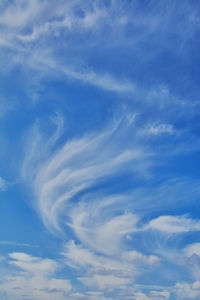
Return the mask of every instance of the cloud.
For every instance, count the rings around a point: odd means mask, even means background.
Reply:
[[[146,209],[151,211],[152,207],[158,210],[163,206],[163,202],[167,194],[166,207],[170,206],[178,194],[181,202],[187,195],[182,188],[187,186],[185,179],[171,179],[151,188],[146,186],[141,189],[137,188],[124,194],[119,193],[113,194],[109,192],[111,178],[122,175],[127,174],[141,178],[142,182],[147,182],[144,173],[146,163],[154,157],[144,154],[143,145],[135,138],[128,144],[123,142],[123,136],[131,130],[135,130],[136,118],[131,122],[120,120],[114,122],[103,130],[90,133],[72,140],[67,141],[61,140],[64,121],[60,115],[53,121],[57,127],[54,134],[44,138],[37,122],[31,131],[26,146],[26,155],[22,169],[23,178],[31,185],[37,201],[36,207],[45,224],[50,231],[61,230],[68,241],[65,245],[62,254],[65,258],[65,265],[76,270],[78,280],[88,287],[105,291],[116,290],[120,287],[125,289],[136,281],[139,276],[151,270],[157,270],[162,261],[163,257],[167,260],[173,262],[174,254],[164,255],[166,251],[166,241],[161,245],[160,233],[166,236],[199,230],[200,226],[198,221],[191,218],[186,215],[177,216],[163,215],[149,221],[146,225],[141,223],[141,219]],[[198,193],[199,188],[194,182],[190,186],[190,196],[195,198]],[[145,236],[150,232],[154,234],[150,243],[148,238],[144,241]],[[137,250],[145,241],[146,251]],[[105,184],[105,188],[100,193],[97,187]],[[158,297],[155,293],[144,297]],[[133,244],[136,236],[139,244]],[[156,255],[161,254],[162,259]],[[107,277],[107,283],[103,279]],[[69,227],[71,231],[69,236]]]
[[[49,274],[54,273],[57,268],[58,270],[58,265],[54,260],[37,258],[38,257],[34,257],[25,253],[17,252],[13,253],[11,253],[10,252],[9,257],[13,259],[9,263],[16,266],[25,271],[35,275],[40,274],[46,276]]]
[[[140,253],[136,251],[132,251],[134,250],[130,251],[126,251],[122,253],[122,258],[130,262],[139,263],[139,262],[149,264],[153,264],[159,262],[159,258],[158,257],[153,255],[147,256]]]
[[[198,299],[200,296],[200,281],[196,281],[193,283],[177,283],[175,286],[175,292],[178,297],[182,299]]]
[[[131,283],[133,279],[129,278],[125,278],[119,277],[112,275],[102,275],[96,274],[91,277],[83,277],[79,278],[79,280],[89,287],[96,287],[101,290],[107,290],[111,291],[115,288],[119,288],[123,287],[123,286]]]
[[[138,216],[131,212],[124,212],[124,204],[131,200],[128,196],[118,194],[114,195],[93,193],[93,187],[109,182],[109,178],[118,174],[132,173],[138,176],[142,176],[146,156],[141,148],[121,143],[121,138],[132,125],[119,120],[102,131],[89,134],[77,139],[61,144],[58,151],[55,143],[60,143],[58,134],[53,135],[57,137],[44,140],[37,125],[30,134],[27,150],[27,155],[23,167],[23,176],[31,184],[37,199],[37,209],[48,229],[53,230],[61,228],[65,237],[70,226],[76,241],[71,241],[66,244],[62,254],[66,257],[65,263],[69,266],[76,269],[79,274],[78,280],[87,285],[95,288],[108,290],[132,283],[138,273],[138,268],[145,265],[147,270],[160,261],[155,255],[146,255],[134,250],[128,251],[126,245],[128,235],[139,231],[138,224]],[[142,162],[142,172],[140,168],[140,162]],[[38,151],[42,146],[43,152]],[[54,140],[53,144],[48,141]],[[84,270],[85,274],[81,275]]]
[[[90,205],[90,207],[81,203],[79,207],[72,210],[71,215],[72,223],[71,225],[76,235],[82,242],[95,250],[105,254],[112,255],[118,254],[121,250],[121,239],[127,235],[127,233],[131,233],[137,231],[136,224],[138,220],[137,216],[130,213],[125,214],[111,217],[111,215],[108,216],[108,220],[102,218],[102,214],[108,209],[113,209],[113,205],[121,199],[113,197],[104,202],[104,204],[102,200],[100,205],[96,204]],[[94,211],[93,207],[96,206]],[[111,201],[109,206],[109,200]]]
[[[2,10],[1,19],[1,23],[4,27],[1,42],[2,45],[15,51],[15,60],[11,61],[14,66],[17,61],[24,64],[30,68],[45,72],[47,77],[57,74],[66,76],[66,80],[77,80],[86,84],[93,85],[99,88],[118,93],[133,93],[135,89],[133,83],[122,76],[122,78],[118,78],[107,71],[103,73],[99,73],[86,63],[84,68],[81,67],[82,63],[78,65],[69,63],[69,61],[76,61],[70,58],[70,53],[66,63],[59,63],[58,57],[53,54],[55,49],[59,48],[54,39],[63,37],[67,40],[72,33],[75,36],[79,36],[80,31],[82,32],[90,30],[94,31],[95,25],[99,25],[99,19],[109,18],[109,14],[105,9],[98,7],[97,3],[83,4],[78,1],[67,3],[62,2],[58,7],[53,0],[50,5],[47,1],[21,1],[18,3],[12,3]],[[79,3],[83,17],[76,13],[77,2]],[[65,49],[71,53],[70,49],[77,45],[69,44],[67,47],[63,45]],[[41,39],[45,42],[41,44],[39,42]],[[30,49],[34,48],[34,54]],[[15,32],[12,30],[15,26]],[[37,41],[37,47],[34,46]],[[44,13],[48,10],[48,14]]]
[[[197,243],[188,244],[182,249],[181,250],[181,256],[180,253],[176,256],[178,256],[180,260],[180,264],[181,264],[189,271],[192,276],[193,279],[198,281],[200,278],[200,243],[196,242]]]
[[[66,258],[66,263],[75,268],[84,267],[87,271],[90,268],[91,275],[95,273],[116,275],[124,277],[134,277],[135,273],[135,269],[134,265],[132,265],[126,262],[116,258],[112,258],[111,256],[107,256],[100,254],[96,254],[88,249],[74,243],[74,241],[70,241],[70,242],[66,244],[63,254]]]
[[[183,214],[191,211],[191,205],[198,200],[200,192],[198,180],[191,178],[182,156],[199,150],[197,117],[199,113],[199,103],[195,98],[198,93],[195,89],[196,74],[192,67],[196,53],[193,48],[199,29],[198,8],[186,0],[178,6],[178,1],[156,2],[150,0],[142,4],[138,1],[102,1],[96,0],[80,1],[30,0],[8,1],[4,0],[0,2],[1,48],[1,60],[2,74],[8,82],[15,81],[14,94],[19,95],[19,99],[29,98],[48,99],[55,96],[55,101],[39,103],[31,112],[30,118],[43,117],[59,107],[64,112],[51,119],[56,128],[53,134],[50,133],[53,124],[45,123],[46,132],[41,131],[39,119],[27,135],[27,142],[21,152],[25,155],[21,172],[23,180],[29,185],[33,204],[47,228],[65,239],[62,255],[65,265],[72,268],[79,286],[83,284],[94,292],[74,291],[70,294],[71,283],[54,275],[61,269],[58,261],[36,257],[23,253],[10,253],[9,258],[10,277],[5,276],[5,286],[10,292],[10,298],[31,299],[109,299],[107,295],[113,294],[114,299],[166,299],[170,297],[168,290],[163,288],[136,288],[137,281],[154,280],[157,285],[164,280],[173,280],[177,265],[181,268],[188,263],[199,268],[199,243],[187,245],[184,237],[190,233],[196,239],[200,226],[199,221],[187,215],[179,215],[177,211],[180,207]],[[81,101],[96,126],[95,113],[99,113],[99,106],[110,115],[118,107],[120,119],[101,130],[87,131],[91,125],[81,108]],[[67,115],[76,122],[81,123],[75,116],[78,109],[87,128],[82,136],[65,132],[64,115],[69,108]],[[12,106],[6,106],[3,100],[0,106],[4,107],[0,116],[7,116]],[[0,176],[0,189],[5,190],[9,183]],[[19,117],[25,128],[28,123],[20,113]],[[88,96],[92,98],[94,106],[90,111]],[[37,93],[37,88],[44,85],[44,93]],[[169,276],[168,265],[173,266],[173,275]],[[129,112],[124,112],[119,103],[123,103]],[[11,76],[20,76],[20,84]],[[196,167],[191,166],[189,172],[196,172]],[[178,177],[183,168],[186,176]],[[25,115],[28,106],[25,100]],[[76,84],[81,85],[81,90],[77,89]],[[6,243],[13,246],[19,243]],[[101,89],[101,93],[93,88]],[[71,108],[75,114],[71,116]],[[190,285],[189,290],[195,289]]]
[[[51,54],[40,51],[38,52],[27,60],[31,69],[39,71],[45,75],[45,77],[51,77],[56,75],[57,77],[64,78],[71,81],[76,80],[82,83],[82,84],[86,84],[91,85],[104,90],[121,94],[133,94],[136,90],[136,86],[134,82],[125,78],[120,78],[116,76],[111,74],[108,72],[100,73],[87,66],[87,64],[83,67],[75,65],[69,64],[61,64],[55,60],[55,59]]]
[[[143,90],[143,86],[138,89],[134,80],[128,74],[128,69],[121,72],[120,76],[116,76],[116,72],[112,73],[112,67],[106,67],[100,72],[91,61],[90,57],[94,58],[98,56],[98,49],[100,48],[104,58],[108,63],[115,52],[120,54],[122,61],[132,49],[136,58],[132,63],[137,65],[137,59],[147,59],[153,56],[157,57],[161,51],[169,51],[169,44],[165,41],[174,37],[174,41],[181,39],[182,44],[188,45],[192,34],[195,34],[194,24],[198,16],[192,5],[185,4],[181,7],[179,16],[177,16],[177,10],[164,4],[155,4],[150,0],[148,12],[140,10],[137,1],[131,3],[119,1],[111,1],[107,4],[99,1],[88,1],[83,3],[79,0],[67,2],[45,1],[28,0],[8,3],[3,3],[0,17],[2,29],[1,44],[5,49],[7,56],[7,48],[15,53],[9,63],[12,67],[17,65],[24,66],[24,71],[28,66],[29,72],[33,69],[45,73],[45,77],[57,78],[59,73],[62,78],[64,74],[67,80],[77,80],[83,83],[95,86],[102,89],[121,94],[139,95]],[[160,41],[160,46],[147,53],[144,43],[149,44]],[[148,93],[148,98],[160,96],[150,89]],[[170,44],[175,52],[181,52],[180,47]],[[182,17],[181,11],[186,11],[190,18]],[[182,34],[183,27],[188,29],[188,34]],[[171,26],[172,20],[177,26]],[[167,97],[163,88],[164,99]],[[119,37],[116,39],[116,32]]]
[[[190,244],[183,249],[183,253],[187,256],[192,256],[194,254],[200,256],[200,243],[192,243],[194,244]]]
[[[27,247],[36,247],[36,246],[29,244],[23,243],[12,241],[0,241],[0,245],[11,246]]]
[[[15,110],[16,108],[16,104],[11,101],[7,99],[4,99],[0,98],[0,120],[9,115],[7,114],[10,113],[10,112]]]
[[[151,291],[150,293],[146,294],[142,292],[138,291],[140,292],[135,292],[133,295],[134,298],[132,299],[139,300],[165,300],[169,299],[170,295],[170,293],[166,291]]]
[[[1,177],[0,178],[0,191],[6,191],[7,187],[11,184],[9,182]]]
[[[69,298],[71,300],[76,299],[80,299],[89,300],[87,299],[96,300],[114,300],[114,298],[113,297],[109,297],[103,296],[102,292],[92,291],[90,292],[86,292],[85,294],[81,293],[75,293],[71,294]]]
[[[17,268],[17,271],[13,268],[9,275],[4,275],[2,282],[0,286],[0,292],[4,292],[10,299],[16,298],[25,299],[36,299],[38,300],[55,299],[61,300],[66,299],[66,297],[69,293],[71,289],[71,283],[67,280],[54,278],[52,275],[61,268],[60,264],[53,260],[49,259],[45,259],[33,256],[25,253],[19,252],[9,253],[10,260],[8,262],[10,265]]]
[[[144,211],[148,214],[148,211],[158,211],[159,214],[161,210],[168,210],[172,205],[176,207],[176,209],[184,208],[187,211],[189,205],[194,205],[198,200],[200,193],[200,186],[198,181],[194,179],[190,179],[188,176],[186,177],[181,176],[177,177],[169,174],[169,177],[161,179],[161,181],[155,182],[155,185],[149,187],[148,185],[134,189],[131,195],[133,206],[137,211]],[[160,154],[162,159],[167,159],[170,157],[173,158],[173,155],[168,157],[164,155]],[[162,160],[161,163],[159,161],[159,166],[166,163]],[[162,178],[162,174],[159,172],[158,176]],[[140,202],[136,201],[140,198]],[[157,158],[158,159],[158,153]]]
[[[42,3],[39,1],[36,0],[32,1],[16,1],[7,6],[2,12],[0,24],[5,25],[13,27],[18,27],[20,28],[27,25],[27,23],[29,23],[35,19],[41,11],[43,7]]]
[[[184,216],[161,216],[157,218],[150,221],[146,228],[147,229],[158,230],[158,231],[170,234],[174,234],[187,232],[194,231],[199,231],[200,229],[200,221],[189,218],[188,217],[183,215]]]
[[[138,274],[139,276],[138,270],[141,266],[145,266],[146,270],[148,269],[148,265],[154,265],[159,262],[159,258],[153,255],[147,256],[135,251],[123,251],[118,256],[106,255],[103,253],[96,254],[80,245],[75,244],[74,240],[70,242],[66,244],[64,250],[62,254],[66,257],[65,263],[71,267],[79,271],[85,270],[86,274],[87,275],[77,278],[82,282],[88,286],[102,290],[108,290],[122,287],[133,282]]]
[[[126,133],[126,127],[121,123],[119,134],[115,133],[119,125],[115,124],[103,131],[85,135],[81,138],[69,141],[59,147],[60,150],[52,151],[48,141],[44,141],[39,131],[37,123],[30,135],[30,140],[27,146],[26,155],[22,169],[23,177],[29,180],[32,185],[38,200],[37,207],[45,223],[50,228],[59,228],[58,221],[58,216],[64,211],[66,211],[66,205],[76,196],[82,192],[86,191],[101,182],[113,175],[123,172],[133,166],[132,172],[138,173],[143,172],[145,155],[142,150],[137,147],[132,147],[124,145],[119,146],[120,140],[117,135],[122,135],[121,131]],[[142,161],[142,170],[139,169],[140,161]],[[125,222],[125,218],[131,218],[127,215],[122,222]],[[112,144],[110,148],[110,141],[112,138]],[[41,144],[43,150],[39,151]],[[112,222],[109,226],[115,225]],[[69,210],[68,216],[71,214]]]
[[[140,133],[145,134],[157,135],[164,134],[175,134],[175,129],[174,131],[173,125],[169,124],[163,124],[165,123],[157,124],[153,123],[155,124],[149,125],[144,129],[140,131],[142,132]]]
[[[121,289],[120,296],[124,299],[144,300],[165,300],[170,299],[171,295],[170,291],[168,291],[172,289],[171,288],[159,286],[159,287],[154,286],[150,286],[146,285],[142,287],[143,286],[138,285],[134,285],[134,287],[122,290]]]

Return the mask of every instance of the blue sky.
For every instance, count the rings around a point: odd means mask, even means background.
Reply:
[[[132,0],[103,0],[99,1],[61,0],[2,0],[0,4],[0,145],[0,297],[4,300],[133,300],[200,299],[200,229],[199,206],[200,189],[199,176],[200,125],[199,78],[200,45],[199,38],[200,30],[199,1],[193,0]]]

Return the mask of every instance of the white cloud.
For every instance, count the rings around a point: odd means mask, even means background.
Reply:
[[[135,82],[126,77],[125,72],[119,76],[106,69],[100,72],[92,66],[85,52],[96,57],[96,49],[101,48],[105,58],[111,59],[107,54],[110,50],[114,51],[125,47],[134,49],[144,57],[148,56],[140,44],[149,37],[149,33],[157,33],[160,37],[168,35],[167,26],[163,26],[163,20],[162,15],[163,9],[162,5],[157,4],[156,8],[161,10],[161,14],[138,14],[137,9],[137,4],[132,4],[130,10],[128,5],[124,5],[122,10],[116,1],[110,1],[108,5],[97,1],[90,1],[83,2],[79,0],[66,2],[62,1],[47,1],[31,0],[23,1],[21,0],[3,4],[0,16],[1,22],[3,26],[0,42],[4,47],[12,49],[15,53],[9,63],[9,65],[15,65],[19,63],[26,68],[37,70],[37,73],[44,73],[46,77],[61,77],[65,76],[67,80],[76,80],[86,84],[92,85],[102,89],[121,94],[139,95],[143,94],[143,87],[138,88]],[[158,91],[151,88],[144,97],[148,102],[154,99],[158,106],[169,107],[173,103],[175,98],[170,95],[166,87],[161,86]],[[151,134],[166,133],[170,134],[174,133],[173,129],[170,124],[161,123],[163,124],[152,125],[150,129]],[[187,19],[180,19],[184,23],[183,27],[188,28],[192,31],[191,22]],[[175,26],[176,30],[175,35],[182,36],[182,40],[187,41],[187,36],[183,36],[181,31],[178,30],[179,26]],[[127,25],[134,33],[131,39],[127,33]],[[174,12],[169,10],[165,20],[171,20],[169,16]],[[186,10],[190,11],[191,7],[185,5]],[[195,19],[195,12],[192,10],[193,19]],[[64,53],[61,60],[59,54]],[[78,42],[80,38],[84,45]],[[175,52],[180,47],[174,47]],[[116,40],[116,32],[119,37]],[[191,101],[185,101],[191,105]],[[152,3],[149,4],[151,10]]]
[[[38,247],[30,244],[18,242],[12,241],[5,241],[1,240],[0,243],[0,245],[11,246],[27,247]]]
[[[91,275],[97,273],[112,274],[110,275],[117,274],[123,277],[130,277],[134,278],[136,273],[135,266],[130,264],[125,261],[100,254],[96,254],[88,249],[74,243],[74,241],[70,241],[65,247],[63,254],[66,258],[65,263],[75,268],[83,267],[86,270],[91,272]]]
[[[0,292],[4,292],[11,299],[17,298],[22,299],[30,299],[45,300],[52,299],[64,300],[69,293],[71,289],[71,283],[67,280],[55,278],[51,276],[62,267],[55,260],[48,259],[38,258],[25,253],[17,252],[15,253],[10,253],[9,256],[10,257],[9,264],[13,266],[17,267],[18,271],[13,268],[13,270],[10,270],[10,275],[5,275],[0,286]]]
[[[85,299],[85,295],[81,293],[77,293],[79,292],[75,293],[74,293],[70,295],[73,299]]]
[[[151,291],[150,295],[150,299],[158,299],[163,300],[161,299],[165,300],[163,299],[169,299],[170,295],[171,294],[167,291]]]
[[[81,138],[66,142],[59,150],[54,153],[49,145],[49,141],[44,141],[37,126],[33,130],[30,135],[30,140],[27,147],[27,152],[22,169],[23,177],[29,180],[33,186],[38,202],[37,206],[42,217],[46,225],[51,229],[58,228],[58,217],[65,211],[67,211],[65,207],[71,198],[91,187],[112,175],[126,170],[131,168],[133,173],[140,172],[139,165],[142,160],[142,171],[144,164],[144,160],[146,156],[139,148],[122,145],[119,146],[120,140],[117,135],[116,130],[119,125],[114,125],[113,127],[107,128],[104,132],[89,134]],[[126,132],[126,129],[122,123],[119,131]],[[131,215],[123,216],[124,223],[126,218],[130,221]],[[108,145],[111,138],[113,142],[111,147]],[[108,226],[114,226],[114,220]],[[78,228],[76,224],[72,224],[76,228],[76,232]],[[124,231],[130,232],[130,228]],[[69,210],[67,215],[71,214]],[[81,221],[77,219],[76,223]],[[118,221],[122,220],[121,216]],[[43,151],[39,151],[42,147]]]
[[[95,132],[67,142],[60,142],[60,134],[62,130],[63,122],[60,118],[57,122],[58,128],[55,134],[47,140],[43,138],[37,125],[30,135],[30,141],[27,148],[27,156],[24,162],[23,175],[31,183],[38,201],[37,208],[46,226],[51,230],[62,228],[65,234],[66,226],[70,226],[78,242],[70,242],[66,244],[63,254],[66,258],[65,263],[69,266],[76,269],[78,278],[82,283],[94,289],[105,290],[115,289],[132,284],[139,273],[148,271],[159,262],[159,258],[153,254],[159,253],[156,248],[150,247],[149,251],[150,255],[145,255],[131,248],[127,236],[134,235],[130,244],[134,245],[134,236],[150,229],[157,238],[157,232],[170,234],[194,231],[200,230],[200,222],[185,216],[161,216],[152,220],[147,225],[141,226],[139,216],[129,211],[136,205],[142,206],[147,196],[147,204],[154,205],[149,199],[162,199],[166,194],[173,184],[178,185],[178,189],[170,193],[177,195],[180,188],[182,194],[183,182],[172,181],[158,189],[157,194],[153,190],[149,193],[143,189],[143,194],[136,190],[133,196],[123,196],[119,195],[109,196],[92,192],[92,188],[108,179],[113,175],[128,171],[141,177],[140,163],[143,165],[148,157],[144,153],[143,149],[136,144],[134,148],[134,141],[128,145],[122,143],[122,137],[134,124],[125,124],[119,121],[102,132]],[[103,280],[107,275],[108,283]],[[147,295],[153,297],[160,298],[155,295]],[[57,151],[57,142],[60,146]]]
[[[145,134],[156,135],[167,134],[171,135],[176,133],[175,132],[173,125],[171,124],[159,123],[161,124],[155,123],[147,125],[144,129],[140,131],[140,133]]]
[[[101,290],[107,290],[111,291],[115,288],[119,288],[123,287],[123,286],[131,283],[133,279],[129,278],[125,278],[112,275],[104,275],[96,274],[91,277],[83,277],[79,278],[79,280],[89,287],[96,287]]]
[[[111,217],[111,214],[106,220],[102,217],[107,209],[112,208],[115,203],[117,205],[117,201],[123,201],[123,198],[117,197],[109,198],[104,201],[102,199],[99,206],[97,200],[89,205],[82,203],[76,208],[72,210],[71,215],[72,224],[71,225],[75,232],[77,237],[85,244],[99,252],[110,255],[118,254],[121,250],[121,239],[131,232],[137,231],[136,224],[138,220],[137,216],[130,213],[125,214]]]
[[[21,1],[15,1],[8,5],[6,9],[3,10],[1,15],[0,22],[3,25],[11,26],[12,27],[23,27],[27,25],[27,23],[31,23],[41,12],[44,8],[42,3],[40,1],[36,0],[30,1],[31,0],[27,1],[19,0]]]
[[[137,292],[133,294],[134,300],[165,300],[169,299],[170,295],[170,293],[165,291],[152,291],[148,294],[146,294],[142,292]]]
[[[200,256],[200,243],[195,243],[191,244],[185,247],[183,250],[184,255],[188,256],[192,256],[194,254]]]
[[[185,248],[183,248],[181,252],[177,253],[177,257],[180,259],[180,263],[186,268],[187,268],[190,273],[191,274],[193,279],[198,281],[200,278],[200,243],[198,242],[187,245]],[[181,255],[181,260],[180,258]]]
[[[86,293],[89,295],[95,296],[99,296],[103,294],[102,292],[98,291],[90,291]]]
[[[157,232],[170,234],[194,231],[199,231],[200,222],[185,216],[162,216],[150,221],[146,228],[138,225],[139,218],[134,211],[140,205],[140,212],[156,206],[164,207],[182,197],[190,199],[198,194],[199,187],[194,185],[185,193],[184,181],[172,188],[172,181],[158,188],[149,188],[142,187],[143,193],[136,192],[131,200],[121,196],[110,197],[94,194],[95,187],[103,183],[109,184],[110,177],[129,171],[130,179],[133,174],[142,175],[141,169],[146,167],[146,158],[151,151],[151,146],[139,147],[140,143],[127,141],[129,136],[131,141],[135,139],[135,131],[127,131],[118,127],[119,134],[117,138],[115,128],[109,128],[102,132],[96,132],[65,142],[60,137],[63,127],[62,116],[56,120],[57,129],[54,135],[47,140],[42,137],[40,130],[36,128],[31,132],[22,174],[33,188],[37,209],[47,227],[51,230],[62,228],[65,234],[66,226],[70,226],[78,243],[70,242],[66,244],[66,260],[69,265],[84,270],[85,274],[79,279],[87,285],[101,289],[110,289],[132,283],[138,272],[138,265],[147,265],[147,268],[160,260],[154,255],[146,255],[132,249],[130,245],[135,245],[134,235],[139,234],[146,230],[153,230],[156,237]],[[4,59],[12,65],[20,64],[20,68],[28,68],[28,72],[35,71],[47,78],[54,76],[76,81],[120,94],[139,93],[133,99],[138,105],[153,103],[168,115],[166,107],[175,107],[179,101],[173,97],[167,88],[163,87],[154,90],[147,87],[143,93],[138,87],[122,73],[117,77],[109,68],[111,53],[116,50],[119,58],[122,53],[133,53],[132,58],[142,56],[141,66],[150,54],[157,56],[159,45],[152,51],[143,51],[139,44],[147,45],[149,36],[153,46],[158,36],[163,34],[163,41],[168,45],[166,37],[169,32],[169,21],[173,20],[173,11],[169,5],[165,18],[163,18],[164,4],[157,4],[154,8],[150,0],[147,13],[139,12],[138,1],[132,1],[131,9],[120,1],[58,1],[20,0],[18,1],[4,1],[5,5],[0,14],[2,31],[1,42],[5,52],[10,48],[12,60]],[[38,282],[38,272],[44,277],[40,282],[44,287],[43,293],[49,291],[47,277],[59,268],[58,263],[51,260],[35,258],[23,253],[10,254],[10,265],[21,269],[20,281],[34,293],[32,286]],[[165,135],[175,135],[175,130],[169,117],[161,117],[159,122],[149,123],[148,115],[143,133],[156,136]],[[134,298],[152,299],[169,297],[166,292],[153,291],[147,295],[142,292],[135,293]],[[199,254],[199,245],[195,244],[184,248],[185,255]],[[65,283],[55,278],[50,278],[51,284],[56,290],[61,290]],[[180,23],[181,31],[173,25],[173,35],[170,39],[176,41],[177,32],[183,36],[182,29],[190,26],[181,26],[188,22]],[[99,51],[105,61],[99,71],[95,66],[99,61],[95,53]],[[133,75],[138,69],[132,70],[128,55],[122,62],[128,61],[127,74]],[[7,183],[0,177],[0,188],[4,190]],[[129,114],[129,125],[133,123],[134,117]],[[11,277],[10,284],[17,281],[17,277]],[[76,293],[75,297],[84,298],[84,294]],[[100,297],[97,291],[92,297]],[[29,279],[22,277],[25,272]],[[62,297],[60,291],[56,298]],[[43,294],[43,298],[51,296]],[[151,111],[147,105],[147,112]],[[36,293],[34,298],[40,297]]]
[[[137,300],[150,300],[150,298],[148,296],[141,292],[137,292],[133,294],[134,299]]]
[[[63,122],[60,118],[56,121],[59,125],[54,135],[47,140],[43,138],[37,124],[30,134],[27,149],[27,153],[22,170],[23,176],[33,188],[37,201],[37,209],[47,227],[51,230],[62,228],[63,232],[67,231],[66,226],[70,226],[79,244],[72,241],[67,243],[63,253],[66,258],[65,262],[69,266],[77,269],[78,273],[84,271],[84,275],[79,276],[80,281],[85,284],[94,283],[94,288],[112,288],[111,284],[116,276],[116,283],[121,279],[122,284],[133,282],[141,265],[147,265],[146,270],[159,261],[155,255],[145,255],[135,251],[126,245],[129,241],[126,236],[142,230],[137,227],[138,216],[128,211],[124,211],[124,207],[131,201],[131,197],[118,195],[106,196],[91,192],[90,188],[106,180],[108,182],[109,177],[122,172],[131,172],[137,176],[143,174],[144,163],[147,157],[139,147],[134,147],[134,143],[129,145],[121,143],[121,138],[133,123],[124,124],[121,120],[101,132],[92,133],[60,145],[58,151],[56,145],[61,141],[59,136],[62,131]],[[109,276],[109,287],[103,282],[103,275]],[[140,162],[142,162],[142,173],[140,173]],[[76,205],[73,204],[76,196]]]
[[[10,184],[9,182],[1,177],[0,178],[0,191],[5,191]]]
[[[153,290],[152,288],[154,287],[148,287],[146,286],[145,290],[136,289],[134,284],[134,288],[130,288],[121,292],[120,295],[121,296],[125,299],[144,300],[165,300],[170,299],[170,292],[164,287],[159,286],[158,290]]]
[[[196,281],[193,283],[177,283],[175,286],[175,292],[179,298],[180,299],[199,299],[200,295],[200,281]]]
[[[108,72],[100,73],[92,69],[86,65],[82,67],[76,65],[66,64],[65,63],[61,64],[52,56],[49,52],[44,54],[40,51],[31,56],[30,59],[27,61],[32,69],[38,70],[43,73],[48,77],[55,76],[65,78],[68,80],[76,80],[82,82],[83,84],[87,84],[92,85],[107,91],[118,93],[129,93],[133,94],[136,90],[135,83],[127,79],[117,77],[113,75]]]
[[[13,260],[12,259],[9,263],[18,267],[31,274],[36,274],[34,275],[41,274],[45,276],[49,274],[53,273],[57,270],[59,266],[58,263],[53,260],[49,259],[45,259],[34,257],[30,255],[24,253],[18,252],[14,252],[16,253],[10,253],[9,255]]]
[[[122,258],[130,262],[139,263],[151,264],[158,263],[160,261],[158,257],[153,255],[147,256],[140,253],[132,250],[133,251],[124,251],[122,254]]]
[[[189,218],[187,216],[183,215],[181,216],[161,216],[155,219],[151,220],[145,229],[149,229],[156,230],[170,234],[180,233],[194,231],[199,231],[200,229],[200,221]]]
[[[114,300],[114,298],[113,297],[109,297],[103,296],[103,293],[99,292],[86,292],[85,294],[81,293],[75,293],[71,294],[69,298],[67,299],[71,300],[78,299],[83,300],[81,299],[88,300]]]
[[[72,242],[67,243],[64,250],[62,254],[66,257],[65,263],[70,266],[78,270],[85,270],[86,273],[85,276],[79,277],[79,280],[88,286],[102,290],[106,290],[120,288],[127,284],[129,284],[133,282],[138,274],[138,269],[142,264],[148,270],[147,264],[150,266],[159,262],[159,258],[153,255],[147,256],[135,251],[127,251],[123,252],[118,256],[106,256],[103,254],[96,254],[88,249],[74,243],[74,241],[70,241]]]
[[[121,93],[133,93],[135,88],[133,83],[123,78],[116,78],[108,72],[100,73],[89,67],[81,68],[81,65],[88,65],[82,63],[78,65],[69,64],[69,61],[76,61],[73,59],[67,59],[67,63],[60,64],[57,55],[51,55],[59,45],[53,39],[58,37],[63,38],[63,33],[66,41],[71,34],[79,36],[80,32],[91,30],[94,31],[95,25],[99,25],[99,19],[103,25],[103,18],[109,19],[108,11],[98,6],[96,1],[84,4],[79,1],[75,1],[66,3],[62,2],[58,5],[53,0],[50,5],[48,1],[29,0],[27,1],[20,1],[12,3],[2,10],[0,23],[5,26],[1,38],[1,44],[15,51],[15,59],[11,62],[14,66],[17,60],[21,62],[28,67],[45,72],[46,76],[59,76],[66,76],[67,80],[72,79],[104,89],[112,92]],[[76,11],[77,2],[83,14],[82,18]],[[71,42],[66,46],[62,45],[66,49],[65,53],[74,46]],[[40,39],[44,42],[39,43]],[[30,50],[33,46],[34,51]],[[37,42],[37,47],[34,46]]]

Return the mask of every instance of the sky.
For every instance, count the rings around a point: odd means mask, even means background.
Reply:
[[[161,300],[200,299],[200,221],[199,210],[200,188],[199,178],[200,160],[199,154],[200,146],[200,82],[200,2],[196,0],[50,0],[1,0],[0,5],[0,209],[0,299],[6,300]]]

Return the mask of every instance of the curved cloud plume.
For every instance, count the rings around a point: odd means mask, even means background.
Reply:
[[[73,209],[69,213],[69,208],[73,206],[73,202],[80,201],[80,195],[85,193],[111,176],[122,173],[128,170],[134,172],[134,165],[137,171],[137,164],[146,156],[142,150],[137,147],[123,145],[116,134],[116,129],[122,126],[120,135],[128,129],[125,125],[116,123],[102,132],[89,134],[77,139],[64,143],[58,150],[54,150],[55,145],[52,145],[51,141],[56,139],[52,136],[46,143],[42,138],[36,126],[31,134],[35,135],[33,140],[29,143],[26,159],[23,166],[23,176],[31,180],[37,200],[37,206],[45,224],[50,228],[59,228],[59,215],[66,218],[72,214]],[[78,225],[81,221],[81,214],[76,212],[75,215],[79,216],[79,220],[73,217],[73,227],[78,233]],[[122,224],[130,221],[131,217],[128,215],[121,219],[118,216],[118,221]],[[107,222],[107,226],[115,226],[114,221],[111,223]],[[38,150],[42,148],[43,155]],[[57,131],[54,136],[57,136]]]

